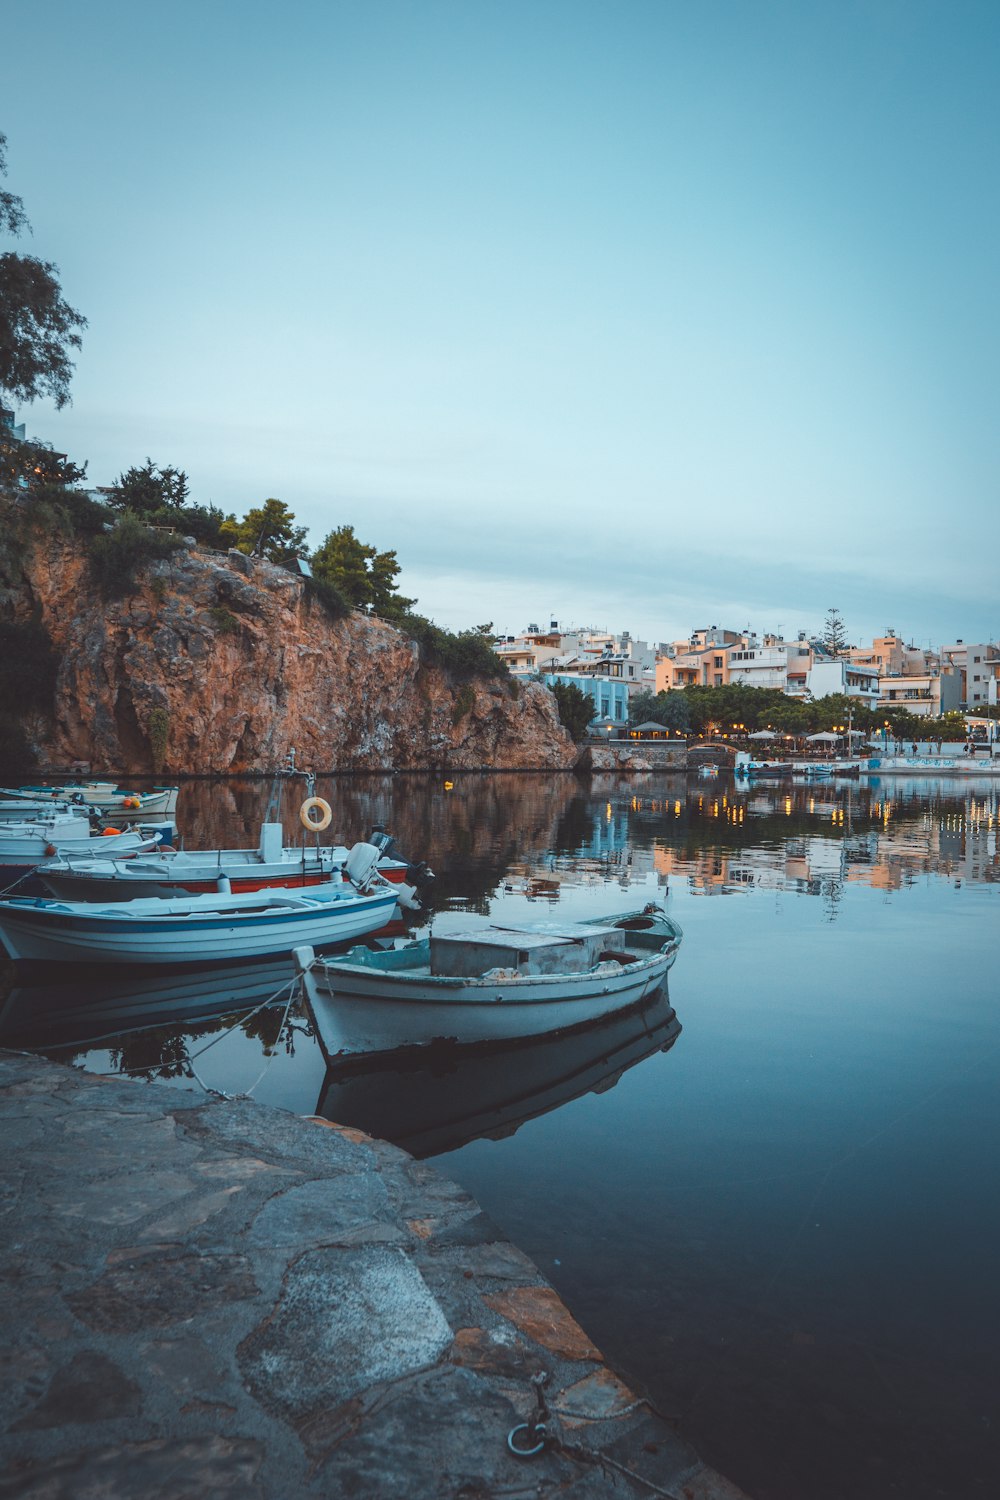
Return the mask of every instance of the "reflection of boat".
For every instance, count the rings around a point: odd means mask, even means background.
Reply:
[[[27,898],[0,900],[0,937],[12,958],[48,961],[134,964],[201,963],[280,954],[303,942],[326,946],[353,940],[381,928],[395,912],[398,890],[375,873],[379,852],[373,845],[357,844],[347,860],[347,880],[336,879],[303,892],[265,890],[239,895],[222,893],[100,904]]]
[[[602,1092],[614,1086],[624,1071],[658,1051],[669,1050],[681,1030],[664,987],[641,1005],[588,1028],[500,1047],[400,1055],[385,1054],[361,1067],[358,1062],[328,1070],[316,1114],[391,1141],[420,1158],[459,1148],[473,1138],[510,1136],[524,1122],[589,1092]]]
[[[526,924],[483,927],[421,939],[405,946],[376,952],[359,946],[342,957],[318,960],[307,946],[292,953],[302,973],[303,988],[328,1060],[450,1040],[463,1045],[502,1042],[593,1023],[636,1003],[655,990],[674,961],[683,933],[658,906],[635,912],[572,924]]]
[[[289,957],[274,960],[213,967],[128,970],[91,965],[74,968],[72,981],[67,981],[65,966],[25,963],[12,972],[17,982],[0,1001],[0,1045],[31,1049],[52,1048],[137,1029],[217,1016],[258,1006],[290,982],[294,972]]]

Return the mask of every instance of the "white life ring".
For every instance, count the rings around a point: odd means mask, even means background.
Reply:
[[[306,799],[300,810],[300,821],[307,830],[315,832],[325,831],[330,825],[332,821],[332,810],[329,803],[324,799],[316,796]],[[311,815],[315,809],[321,814],[318,820],[314,820]]]

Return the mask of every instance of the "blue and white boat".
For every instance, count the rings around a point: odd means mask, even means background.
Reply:
[[[187,964],[285,955],[298,944],[330,946],[351,941],[386,926],[397,908],[397,888],[374,873],[379,853],[372,845],[355,845],[347,864],[351,879],[336,878],[300,893],[273,888],[235,895],[226,891],[171,899],[151,898],[108,904],[14,897],[0,902],[0,937],[11,958],[46,962],[128,964]]]
[[[292,951],[327,1061],[443,1042],[462,1045],[505,1042],[594,1023],[641,1001],[660,985],[676,957],[682,935],[679,925],[656,908],[573,924],[540,924],[480,927],[455,934],[435,935],[392,950],[375,951],[359,946],[342,957],[320,959],[306,946]]]

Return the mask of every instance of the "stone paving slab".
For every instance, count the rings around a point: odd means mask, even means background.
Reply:
[[[233,1495],[249,1500],[347,1497],[365,1500],[496,1500],[520,1497],[668,1496],[673,1500],[741,1500],[740,1492],[713,1471],[614,1374],[536,1268],[458,1186],[384,1141],[243,1100],[225,1101],[158,1086],[99,1077],[19,1054],[0,1053],[0,1122],[4,1149],[0,1181],[0,1292],[3,1296],[0,1500],[202,1500]],[[509,1454],[506,1434],[537,1409],[533,1376],[544,1370],[555,1445],[530,1461]]]

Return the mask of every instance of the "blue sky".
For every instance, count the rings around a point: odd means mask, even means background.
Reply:
[[[0,127],[8,136],[8,188],[22,195],[34,228],[32,250],[59,263],[66,296],[90,318],[68,411],[40,403],[22,413],[32,431],[88,463],[94,484],[149,456],[187,469],[195,497],[240,512],[274,494],[287,502],[316,541],[341,522],[401,557],[403,587],[440,623],[516,629],[545,615],[668,639],[707,624],[810,630],[837,604],[855,640],[892,626],[921,643],[1000,636],[996,573],[997,416],[1000,7],[974,0],[805,3],[484,0],[169,4],[37,0],[6,11],[5,38],[30,65],[5,70]]]

